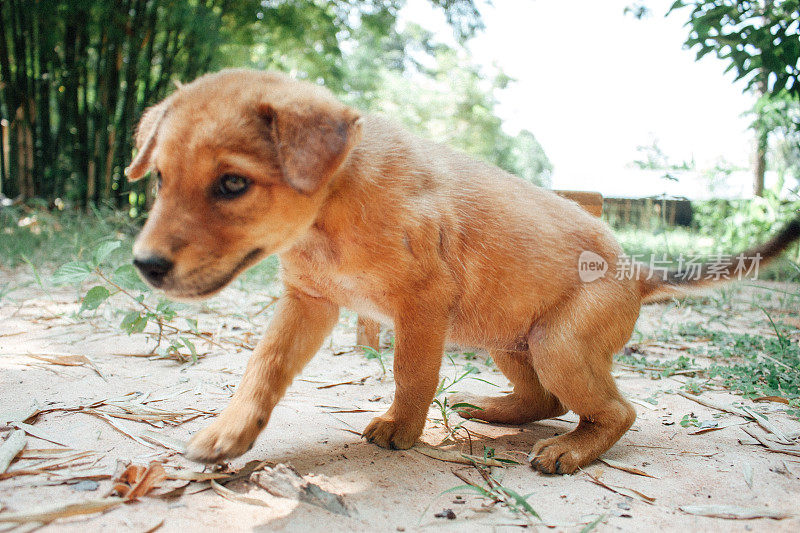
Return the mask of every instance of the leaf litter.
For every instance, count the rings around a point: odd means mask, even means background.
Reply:
[[[197,409],[162,409],[155,404],[165,398],[157,399],[148,394],[132,393],[128,395],[77,405],[49,405],[45,408],[23,408],[12,414],[0,414],[0,425],[26,424],[27,429],[47,435],[47,431],[35,426],[35,415],[55,412],[72,413],[82,412],[123,428],[126,437],[142,445],[166,449],[170,452],[181,453],[186,443],[164,431],[199,417],[211,416],[214,412]],[[49,483],[65,483],[84,478],[110,479],[112,474],[109,469],[101,470],[91,466],[101,456],[94,452],[84,452],[68,448],[34,449],[28,448],[17,454],[8,470],[14,472],[24,469],[47,478]],[[269,498],[259,498],[250,493],[245,495],[231,489],[229,484],[236,480],[253,483],[252,477],[243,478],[234,471],[217,470],[200,472],[164,463],[159,463],[164,471],[164,476],[141,498],[166,496],[165,490],[180,492],[169,483],[178,483],[183,488],[190,485],[195,491],[212,490],[220,496],[255,505],[270,504]],[[768,451],[797,455],[796,435],[774,423],[773,419],[739,402],[727,405],[705,398],[699,399],[680,394],[688,399],[742,418],[741,423],[725,425],[721,421],[713,430],[740,424],[747,424],[743,429],[759,446]],[[720,519],[773,518],[790,516],[780,511],[762,509],[756,505],[740,507],[733,505],[692,506],[680,506],[681,511]],[[109,509],[122,504],[100,499],[91,499],[84,502],[73,502],[51,507],[49,511],[63,513],[56,516],[71,516]],[[451,449],[431,447],[434,459],[471,465],[509,466],[492,458],[481,464],[485,458]],[[651,496],[626,487],[627,483],[609,483],[597,474],[597,484],[622,495],[644,501]],[[622,461],[602,460],[610,467],[629,474],[657,479],[645,466],[641,468]],[[720,452],[706,452],[701,449],[683,450],[674,446],[652,446],[672,450],[663,453],[681,458],[686,457],[710,458]],[[755,478],[755,486],[761,488],[761,470],[750,470],[742,466],[735,470],[739,479],[749,486]],[[26,520],[17,523],[47,523],[54,515],[35,509],[29,512]],[[363,385],[361,380],[334,382],[330,380],[321,381],[320,389],[339,387],[343,385]],[[64,359],[65,364],[41,360],[42,363],[58,366],[90,366],[79,360]],[[645,400],[639,403],[649,411],[661,411],[666,402],[656,407]],[[759,400],[786,405],[788,400],[780,397]],[[338,408],[340,412],[364,413],[368,410]],[[64,437],[50,434],[63,445],[70,444]],[[248,502],[246,497],[263,503]],[[487,491],[487,485],[476,484]],[[605,517],[595,512],[592,517]],[[517,501],[506,493],[511,502]],[[7,517],[10,513],[4,512],[2,517]]]

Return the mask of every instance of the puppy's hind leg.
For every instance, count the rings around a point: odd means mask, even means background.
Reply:
[[[612,285],[604,289],[598,281],[589,289],[584,289],[550,315],[539,321],[529,337],[529,341],[533,362],[543,386],[557,396],[563,405],[580,416],[579,426],[569,433],[537,442],[531,453],[531,465],[542,472],[568,474],[591,462],[612,446],[632,425],[636,416],[635,410],[620,394],[610,373],[613,354],[621,348],[630,336],[639,310],[638,302],[631,302],[627,294]]]
[[[456,408],[460,415],[466,418],[472,418],[494,423],[507,424],[520,424],[550,418],[564,414],[566,410],[557,398],[543,387],[531,363],[531,354],[527,351],[494,350],[489,353],[498,367],[514,385],[513,392],[502,396],[478,396],[462,393],[454,395],[450,400],[451,405],[466,403],[477,408],[465,406]]]

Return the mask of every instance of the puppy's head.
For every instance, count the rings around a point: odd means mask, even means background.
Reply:
[[[277,74],[238,70],[204,76],[182,88],[144,113],[136,134],[137,155],[126,171],[129,180],[138,180],[150,169],[158,179],[158,196],[134,248],[134,263],[149,284],[180,300],[206,297],[225,287],[236,275],[268,255],[289,248],[311,227],[336,173],[361,135],[358,114],[335,100],[327,90]]]

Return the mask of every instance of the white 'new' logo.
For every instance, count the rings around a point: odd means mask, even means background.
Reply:
[[[579,255],[578,266],[580,280],[586,283],[592,282],[604,276],[608,269],[608,263],[603,257],[591,251],[584,251]]]

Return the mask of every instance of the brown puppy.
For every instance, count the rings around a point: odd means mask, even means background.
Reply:
[[[194,436],[188,447],[190,458],[214,463],[246,452],[269,420],[272,409],[336,323],[342,306],[395,326],[395,399],[389,411],[371,421],[363,436],[384,448],[410,448],[421,434],[438,381],[440,362],[446,340],[486,348],[515,387],[509,396],[470,399],[481,410],[463,413],[493,422],[518,424],[558,416],[571,409],[581,417],[573,432],[536,443],[532,456],[534,466],[544,472],[571,473],[608,450],[633,423],[636,412],[619,393],[610,373],[612,357],[630,337],[643,300],[677,291],[683,280],[676,276],[647,278],[647,270],[624,273],[620,249],[607,226],[574,203],[440,145],[413,137],[383,118],[361,115],[335,100],[327,90],[274,73],[234,70],[206,76],[186,85],[144,114],[136,138],[139,153],[127,171],[133,181],[152,168],[159,175],[160,193],[134,249],[135,263],[149,283],[177,299],[203,298],[217,292],[242,271],[272,253],[280,254],[285,292],[228,408],[208,427]],[[591,281],[582,281],[578,260],[586,250],[607,267],[605,274]],[[796,223],[760,251],[763,256],[774,256],[800,234]]]

